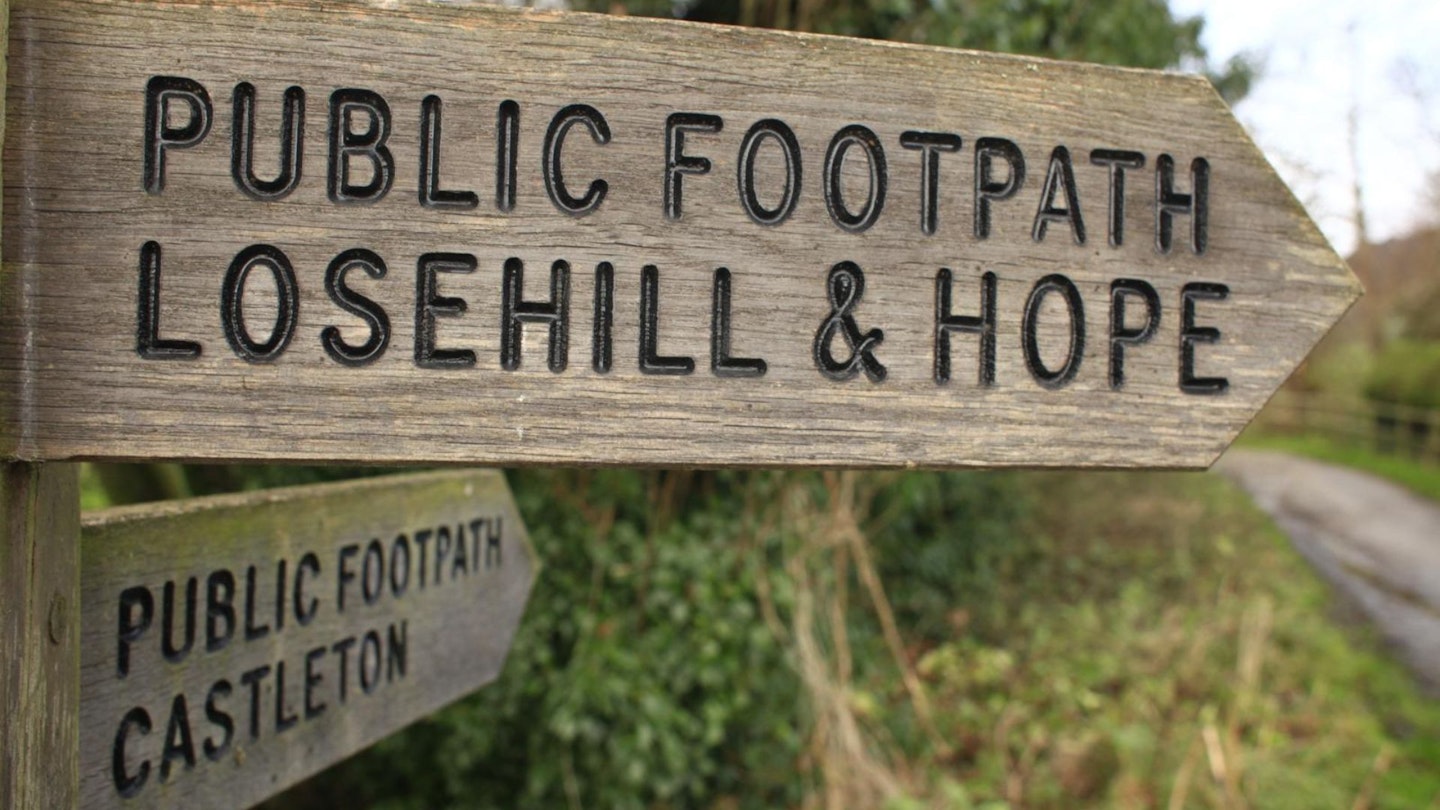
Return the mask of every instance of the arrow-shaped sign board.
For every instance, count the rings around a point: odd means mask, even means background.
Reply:
[[[114,458],[734,466],[1204,466],[1217,456],[1360,293],[1357,284],[1204,78],[893,44],[688,24],[420,3],[15,0],[12,21],[6,140],[0,399],[4,455],[25,459]]]
[[[500,671],[526,602],[536,566],[524,528],[501,473],[491,470],[411,475],[113,509],[88,518],[82,532],[80,767],[83,808],[246,808],[493,680]]]

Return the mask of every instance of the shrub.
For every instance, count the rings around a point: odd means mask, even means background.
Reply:
[[[1376,400],[1419,407],[1440,408],[1440,342],[1426,342],[1406,340],[1397,340],[1390,343],[1377,358],[1365,387],[1365,396]]]
[[[795,777],[804,727],[797,683],[779,644],[756,614],[756,562],[739,540],[744,477],[724,474],[542,471],[513,474],[514,491],[542,567],[501,680],[293,792],[282,806],[360,805],[384,808],[550,808],[571,806],[633,808],[704,805],[724,794],[756,808],[792,805],[802,789]]]

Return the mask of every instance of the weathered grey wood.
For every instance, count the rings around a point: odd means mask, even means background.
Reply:
[[[490,470],[419,474],[113,509],[85,517],[82,545],[81,795],[85,808],[247,807],[492,681],[500,671],[533,581],[536,563],[502,473]],[[194,637],[186,646],[187,592],[195,582]],[[184,715],[188,739],[171,717]],[[173,600],[173,621],[167,623],[166,598]],[[233,726],[228,742],[220,712]]]
[[[15,810],[63,810],[79,806],[79,515],[78,466],[68,464],[0,463],[0,807]],[[6,84],[9,0],[0,0],[0,85]],[[5,100],[0,97],[0,134],[3,138]],[[0,303],[9,304],[10,289],[0,290]]]
[[[76,464],[0,464],[0,807],[12,810],[48,810],[77,807],[80,697],[79,580],[79,501]]]
[[[0,328],[0,451],[18,458],[133,458],[559,464],[926,466],[1205,466],[1220,452],[1359,293],[1359,286],[1203,78],[883,43],[664,22],[421,3],[18,1],[14,21],[6,191],[5,317]],[[222,333],[221,282],[237,253],[259,242],[280,248],[295,266],[299,323],[285,352],[268,364],[240,360]],[[327,121],[331,93],[343,87],[378,92],[392,111],[393,190],[373,205],[339,205],[326,199]],[[1072,280],[1084,306],[1088,338],[1076,377],[1054,390],[1037,382],[1022,353],[1022,316],[1037,281],[1056,272]],[[275,203],[248,198],[231,178],[232,94],[241,81],[256,87],[256,177],[277,176],[282,93],[292,85],[305,89],[303,173],[295,193]],[[792,128],[801,152],[798,205],[783,224],[763,227],[746,216],[737,189],[738,148],[752,124],[772,117]],[[833,223],[822,192],[826,147],[850,124],[872,129],[886,153],[888,198],[874,227],[852,234]],[[147,82],[155,75],[187,77],[206,87],[215,111],[209,135],[196,146],[166,151],[163,192],[147,194],[142,183]],[[888,370],[884,382],[827,380],[816,367],[815,338],[831,314],[826,274],[844,260],[862,267],[867,285],[854,313],[856,333],[884,329],[874,355]],[[552,374],[544,325],[526,325],[520,369],[501,368],[502,268],[510,257],[524,262],[526,300],[547,300],[552,261],[571,264],[568,366]],[[370,334],[363,320],[335,305],[323,287],[327,263],[349,248],[374,249],[389,267],[382,280],[351,272],[348,284],[384,307],[393,328],[387,351],[371,366],[343,367],[322,350],[322,331],[333,324],[356,346]],[[473,368],[419,368],[415,362],[417,258],[436,250],[474,255],[474,273],[439,273],[438,294],[467,300],[467,312],[435,317],[438,348],[474,350]],[[978,315],[983,272],[997,274],[995,385],[978,385],[978,335],[954,335],[952,380],[936,384],[937,273],[953,270],[954,315]],[[574,197],[600,176],[609,192],[593,213],[571,217],[548,199],[541,171],[544,134],[559,109],[590,104],[609,122],[610,143],[597,145],[583,125],[569,129],[561,167]],[[1134,278],[1154,286],[1162,306],[1158,332],[1126,353],[1125,386],[1112,391],[1108,370],[1111,283]],[[1194,158],[1210,165],[1206,251],[1191,251],[1191,216],[1176,216],[1171,252],[1157,249],[1157,169],[1163,153],[1175,161],[1175,193],[1191,193]],[[994,203],[989,238],[975,236],[977,139],[1008,138],[1022,150],[1029,171],[1016,197]],[[158,338],[202,343],[198,359],[144,360],[136,353],[141,246],[152,239],[162,247]],[[1196,303],[1196,325],[1220,330],[1219,342],[1195,344],[1195,374],[1228,379],[1223,395],[1185,394],[1180,385],[1182,287],[1193,282],[1227,285],[1228,299]],[[422,99],[433,93],[444,100],[439,189],[475,191],[474,210],[430,209],[419,204]],[[680,219],[665,218],[666,119],[677,111],[721,116],[723,131],[687,133],[683,154],[710,159],[711,173],[683,175]],[[712,281],[718,267],[732,271],[733,356],[765,359],[764,377],[723,377],[711,373]],[[1087,239],[1080,245],[1063,215],[1032,238],[1054,147],[1068,148]],[[649,375],[639,370],[642,267],[659,268],[658,354],[694,358],[693,375]],[[907,130],[958,134],[963,148],[939,156],[937,231],[921,232],[921,152],[900,145]],[[520,105],[515,209],[496,208],[498,110],[504,100]],[[591,368],[597,263],[614,264],[613,370]],[[1091,160],[1096,149],[1136,150],[1146,165],[1126,172],[1123,245],[1112,247],[1108,237],[1110,169]],[[1059,370],[1071,339],[1061,293],[1045,296],[1036,333],[1042,363]],[[271,274],[258,268],[243,304],[256,344],[266,341],[276,318]],[[760,205],[777,207],[783,185],[783,153],[774,137],[758,152]],[[868,194],[866,162],[852,147],[839,186],[852,214]],[[838,361],[852,354],[842,329],[829,345]],[[169,126],[184,128],[189,108],[174,102]],[[1144,321],[1139,299],[1129,299],[1132,326]],[[1070,208],[1057,185],[1050,208]]]

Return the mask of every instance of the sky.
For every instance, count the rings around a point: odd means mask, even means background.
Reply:
[[[1176,16],[1202,15],[1206,21],[1202,41],[1215,65],[1240,52],[1258,56],[1263,73],[1247,97],[1234,108],[1236,114],[1336,248],[1347,255],[1357,244],[1349,127],[1350,111],[1358,110],[1356,134],[1361,195],[1370,241],[1379,242],[1402,235],[1427,222],[1440,222],[1440,194],[1431,194],[1430,174],[1440,174],[1440,0],[1170,0]]]

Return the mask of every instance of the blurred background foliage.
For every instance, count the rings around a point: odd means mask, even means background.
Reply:
[[[574,0],[574,9],[659,17],[678,17],[695,21],[821,33],[1020,54],[1124,66],[1152,68],[1184,68],[1207,73],[1228,102],[1234,103],[1249,90],[1258,68],[1255,58],[1237,57],[1222,65],[1210,65],[1200,41],[1203,18],[1176,18],[1163,0],[629,0]]]

